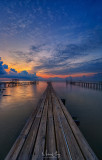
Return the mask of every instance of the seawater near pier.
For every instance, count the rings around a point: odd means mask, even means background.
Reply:
[[[11,147],[21,131],[23,127],[37,103],[40,97],[44,91],[47,85],[46,82],[40,82],[39,84],[35,85],[26,85],[25,82],[24,83],[25,85],[20,85],[12,87],[13,86],[6,87],[6,88],[0,96],[0,160],[3,160],[7,154]],[[10,95],[8,96],[2,96],[4,95]],[[2,87],[4,87],[3,85]]]
[[[66,100],[66,104],[65,104],[68,110],[73,117],[73,115],[77,116],[80,121],[80,125],[79,127],[82,132],[90,145],[100,160],[101,158],[102,160],[102,136],[101,138],[102,132],[102,90],[100,89],[90,88],[84,87],[77,85],[70,85],[69,83],[67,84],[63,82],[58,82],[60,83],[54,82],[53,84],[54,88],[60,97],[61,98]]]

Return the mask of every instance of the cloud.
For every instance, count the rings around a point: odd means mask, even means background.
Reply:
[[[59,45],[58,44],[56,48],[55,52],[56,50],[55,56],[59,57],[60,56],[62,58],[66,58],[64,59],[68,58],[72,58],[78,56],[84,55],[85,54],[86,55],[88,53],[83,52],[87,50],[87,46],[83,44],[70,44],[64,45],[60,44]]]
[[[9,53],[10,53],[12,58],[14,61],[18,61],[18,64],[20,61],[20,63],[24,62],[27,63],[36,62],[36,59],[39,59],[41,56],[43,51],[44,52],[46,53],[48,50],[50,53],[50,49],[49,46],[48,46],[44,44],[39,44],[37,45],[30,45],[27,51],[13,50],[9,51]]]
[[[31,63],[32,65],[32,71],[35,72],[39,72],[43,70],[44,73],[49,74],[53,74],[57,75],[61,74],[64,75],[73,73],[96,72],[100,72],[102,68],[101,62],[100,61],[102,57],[101,51],[102,49],[102,45],[101,47],[102,41],[102,30],[98,28],[94,29],[85,31],[86,32],[80,32],[78,37],[80,40],[72,43],[72,38],[70,42],[55,43],[54,45],[50,45],[42,43],[35,43],[34,45],[30,45],[27,51],[23,51],[17,50],[11,51],[12,55],[12,58],[19,63],[25,62],[26,63]],[[100,58],[100,60],[97,59]],[[75,35],[74,38],[75,40]],[[97,52],[97,57],[96,55]],[[95,55],[94,53],[95,51]]]
[[[4,64],[3,65],[3,60],[2,62],[0,57],[0,78],[17,78],[25,80],[34,80],[38,78],[36,75],[36,73],[31,74],[24,70],[19,73],[13,68],[10,68],[10,71],[8,73],[4,70],[7,69],[8,69],[8,65]]]
[[[2,2],[0,12],[2,16],[0,18],[0,38],[1,42],[0,47],[6,50],[3,56],[9,56],[9,61],[12,61],[15,66],[20,64],[25,65],[27,64],[27,68],[31,68],[33,72],[41,72],[48,74],[54,74],[56,75],[61,74],[63,75],[84,72],[100,72],[102,69],[101,61],[102,55],[102,7],[101,2],[93,1],[78,1],[77,3],[74,1],[59,0],[59,1],[56,0],[52,3],[46,0],[42,1],[36,0],[20,0],[18,1]],[[3,64],[0,64],[0,72],[3,74],[7,74],[6,72],[7,66]],[[14,69],[11,69],[9,74],[12,74],[12,76],[20,74]],[[28,74],[30,73],[24,71],[18,76],[32,76]],[[6,53],[8,49],[9,47],[10,53]]]
[[[21,80],[35,80],[39,78],[37,77],[36,74],[37,73],[31,74],[26,71],[22,71],[19,73],[15,71],[16,72],[11,71],[13,72],[10,71],[9,73],[2,76],[0,77],[3,78],[12,78],[10,79],[15,78],[19,78]]]
[[[97,3],[98,7],[94,4],[91,6],[95,6],[94,11],[91,7],[91,13],[90,11],[90,7],[88,8],[89,16],[86,12],[86,8],[84,8],[84,4],[89,5],[84,2],[81,3],[67,2],[61,2],[51,4],[46,2],[34,1],[25,0],[24,2],[22,1],[14,3],[10,3],[7,5],[5,10],[8,18],[9,23],[7,22],[10,25],[7,25],[4,22],[4,17],[1,24],[5,24],[5,25],[0,27],[3,29],[3,33],[7,32],[7,35],[11,34],[9,39],[13,38],[12,34],[16,35],[15,43],[21,41],[24,46],[20,44],[21,48],[28,45],[28,51],[23,51],[18,50],[16,45],[16,49],[12,53],[12,57],[15,62],[20,63],[24,62],[27,63],[31,63],[34,71],[38,71],[43,70],[47,73],[65,74],[66,73],[82,71],[87,70],[87,66],[89,66],[89,71],[95,67],[91,63],[92,63],[90,60],[90,64],[85,61],[84,65],[80,58],[84,58],[89,55],[93,56],[93,51],[96,50],[97,55],[97,48],[101,48],[102,40],[102,30],[101,25],[99,25],[102,21],[100,21],[101,17],[101,13],[99,9],[101,5]],[[48,50],[49,48],[44,44],[48,44],[51,48],[52,53]],[[75,63],[76,59],[80,59],[80,63]],[[97,16],[93,17],[92,13],[96,13]],[[99,21],[95,21],[94,18],[97,20]],[[99,10],[96,12],[97,8]],[[91,58],[91,60],[93,59],[95,58]],[[34,44],[31,43],[34,42]],[[78,68],[81,67],[83,68]],[[98,66],[97,69],[98,71]]]
[[[27,52],[17,50],[14,50],[10,51],[12,58],[14,61],[18,61],[18,64],[20,61],[20,63],[24,62],[29,63],[33,61],[32,54],[32,52],[31,51]]]
[[[101,47],[102,41],[102,30],[100,29],[95,29],[91,31],[87,31],[86,33],[81,33],[79,36],[81,40],[80,43],[78,40],[78,43],[60,43],[56,45],[53,49],[52,53],[50,57],[46,56],[39,58],[39,62],[35,67],[34,65],[34,69],[36,72],[42,70],[47,74],[68,74],[82,72],[99,72],[102,70],[102,66],[101,64],[102,62],[100,62],[102,58],[101,49],[102,51],[102,45]],[[97,58],[96,58],[96,54],[97,52]]]
[[[72,68],[70,64],[68,68],[68,65],[64,67],[64,65],[62,64],[61,63],[60,68],[59,70],[59,66],[56,65],[55,63],[54,68],[53,67],[51,68],[52,64],[51,66],[52,62],[51,61],[51,65],[49,60],[47,63],[47,64],[50,70],[50,72],[47,70],[45,70],[46,74],[50,74],[50,73],[55,75],[57,76],[53,78],[49,78],[49,80],[60,81],[64,81],[65,79],[58,78],[57,75],[70,75],[76,73],[83,73],[84,76],[84,73],[91,73],[91,72],[95,74],[92,76],[88,76],[88,77],[86,76],[73,78],[73,80],[77,80],[94,81],[92,80],[97,81],[102,81],[102,59],[94,59],[90,61],[89,61],[86,63],[79,63],[75,64],[74,68],[73,66]],[[0,60],[0,78],[18,78],[22,80],[37,80],[35,79],[43,80],[47,80],[40,77],[38,77],[37,78],[36,73],[32,74],[29,73],[25,70],[24,70],[19,73],[13,68],[10,68],[10,69],[9,73],[8,73],[4,70],[8,68],[8,65],[3,65],[3,61]],[[45,57],[43,60],[43,64],[44,62]],[[69,79],[72,77],[68,78],[70,77],[67,78]],[[63,66],[62,68],[61,65]],[[43,67],[44,69],[44,66]],[[55,68],[57,69],[54,69]]]
[[[10,71],[10,73],[17,73],[17,71],[15,69],[11,68]]]
[[[24,77],[26,77],[30,74],[25,70],[21,72],[18,74]]]
[[[3,61],[1,61],[1,56],[0,58],[0,75],[2,75],[6,74],[5,68],[6,70],[8,66],[4,64],[3,66]]]
[[[33,45],[30,47],[31,51],[36,52],[40,52],[42,50],[42,46],[40,45],[37,46]]]
[[[54,65],[54,69],[53,66],[51,70],[51,65],[49,66],[50,68],[50,72],[49,70],[45,70],[46,75],[47,74],[60,75],[69,75],[77,73],[94,73],[101,72],[102,70],[102,59],[93,59],[95,60],[91,60],[87,62],[81,63],[69,64],[71,63],[64,65],[62,63],[62,67],[61,64],[59,68],[58,65]]]
[[[8,65],[5,64],[3,65],[4,69],[8,69]]]

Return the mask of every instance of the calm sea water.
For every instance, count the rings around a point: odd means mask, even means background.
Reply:
[[[0,96],[0,160],[3,160],[18,136],[31,113],[34,109],[36,106],[39,99],[41,95],[44,91],[47,85],[45,82],[41,82],[37,85],[20,86],[16,87],[8,88],[6,89],[4,94],[10,95],[8,96]],[[102,91],[95,90],[83,88],[82,87],[66,85],[67,84],[62,82],[60,83],[55,83],[54,81],[53,86],[54,88],[60,97],[60,98],[64,98],[66,100],[66,104],[65,104],[68,110],[72,116],[77,116],[80,121],[80,129],[90,145],[96,154],[101,160],[102,158]]]
[[[53,83],[53,86],[56,91],[60,97],[61,98],[65,98],[66,102],[66,104],[65,104],[68,110],[72,116],[77,116],[80,121],[80,127],[79,127],[81,131],[92,148],[100,160],[102,160],[102,91],[85,88],[80,87],[78,86],[66,85],[66,83]]]
[[[34,109],[35,108],[40,97],[44,91],[47,85],[46,83],[42,82],[37,85],[29,85],[7,88],[4,93],[6,95],[10,95],[8,96],[0,96],[0,160],[4,160],[4,158],[7,154],[10,149],[24,126],[31,113]]]

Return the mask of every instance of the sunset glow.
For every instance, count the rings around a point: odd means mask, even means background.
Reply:
[[[51,75],[41,74],[39,73],[36,75],[44,78],[56,77],[63,78],[72,77],[76,77],[89,76],[93,76],[95,74],[97,73],[77,73],[79,74],[75,73],[77,74],[65,75],[53,75],[49,74]]]
[[[52,1],[42,0],[43,1],[35,0],[27,0],[21,1],[13,0],[7,1],[5,0],[0,3],[1,8],[0,13],[0,31],[0,78],[11,78],[15,77],[32,80],[36,77],[40,80],[48,78],[62,78],[73,77],[71,78],[80,77],[89,77],[94,78],[99,76],[102,72],[102,8],[102,2],[98,3],[97,1],[90,1],[80,0],[76,3],[75,1],[59,0]]]

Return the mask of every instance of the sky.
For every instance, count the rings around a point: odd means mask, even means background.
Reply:
[[[33,79],[33,77],[52,78],[59,77],[57,78],[76,77],[92,77],[100,75],[102,76],[102,0],[0,0],[0,78],[11,78],[15,77]]]

